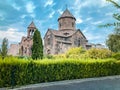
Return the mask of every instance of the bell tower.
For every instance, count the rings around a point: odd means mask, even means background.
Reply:
[[[59,30],[75,30],[76,28],[76,22],[75,24],[76,19],[70,12],[67,8],[66,9],[63,13],[58,19],[59,26],[58,24],[59,28]]]
[[[36,27],[33,21],[32,21],[30,25],[28,26],[27,33],[27,37],[32,37],[36,29]]]

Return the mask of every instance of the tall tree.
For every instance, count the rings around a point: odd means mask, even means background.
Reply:
[[[8,47],[8,39],[6,38],[4,38],[2,42],[0,53],[0,54],[3,60],[7,55]]]
[[[111,51],[116,52],[120,52],[120,38],[119,40],[120,36],[120,13],[118,12],[119,13],[114,13],[113,15],[113,19],[118,20],[116,22],[104,24],[105,25],[100,25],[100,27],[107,27],[114,26],[115,27],[114,31],[115,32],[109,35],[107,41],[106,39],[106,44]],[[120,5],[116,2],[112,0],[105,0],[113,4],[116,8],[120,10]]]
[[[38,59],[42,59],[43,57],[43,45],[41,36],[39,31],[37,30],[36,30],[33,36],[33,40],[32,53],[32,59],[35,59],[33,60]]]
[[[106,39],[106,43],[109,49],[114,52],[120,52],[120,30],[117,28],[116,28],[114,33],[109,35],[107,41]]]

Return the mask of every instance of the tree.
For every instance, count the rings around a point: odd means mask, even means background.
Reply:
[[[118,21],[116,21],[116,22],[104,24],[105,25],[98,25],[101,27],[107,27],[114,26],[115,27],[114,32],[114,33],[109,35],[107,41],[106,39],[106,44],[111,51],[116,52],[120,52],[120,38],[119,40],[120,36],[120,13],[119,12],[114,14],[113,13],[113,18]],[[112,0],[105,0],[113,4],[116,8],[120,10],[120,5],[116,2]]]
[[[109,35],[108,40],[107,38],[106,43],[109,49],[114,52],[120,52],[120,29],[116,28],[114,33]]]
[[[33,40],[32,53],[32,59],[35,59],[33,60],[38,59],[42,59],[43,57],[43,45],[41,36],[39,31],[37,30],[36,30],[33,36]]]
[[[2,42],[0,53],[0,54],[3,60],[7,55],[8,47],[8,39],[6,38],[4,38]]]

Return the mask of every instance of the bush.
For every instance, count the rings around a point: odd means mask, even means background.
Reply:
[[[85,50],[81,47],[72,47],[74,48],[70,48],[66,53],[66,57],[69,58],[80,58],[81,55],[85,53]]]
[[[110,50],[106,49],[93,48],[89,49],[86,53],[86,57],[94,59],[101,59],[110,58],[112,56],[112,52]]]
[[[45,55],[44,58],[50,59],[54,59],[54,56],[52,55]]]
[[[35,61],[25,60],[17,60],[17,58],[9,58],[9,60],[0,60],[0,87],[10,87],[14,81],[14,85],[23,85],[37,83],[46,82],[62,80],[77,79],[84,78],[97,77],[111,75],[115,75],[120,74],[120,62],[111,60],[90,60],[85,61],[68,59],[62,60],[39,60]]]
[[[111,56],[114,58],[118,60],[120,60],[120,53],[115,53]]]
[[[66,59],[66,55],[64,54],[57,54],[59,55],[54,55],[54,58],[57,59]]]

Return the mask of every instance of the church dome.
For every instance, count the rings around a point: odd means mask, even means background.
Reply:
[[[76,20],[76,19],[70,12],[67,8],[66,9],[58,19],[59,20],[62,18],[72,18]]]

